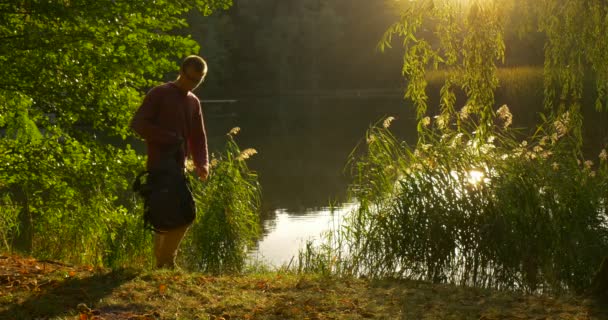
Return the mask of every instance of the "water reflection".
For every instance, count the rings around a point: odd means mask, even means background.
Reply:
[[[236,125],[242,129],[236,140],[242,148],[254,148],[259,152],[247,162],[251,168],[259,173],[263,192],[263,201],[264,211],[268,218],[275,216],[275,210],[282,209],[291,214],[303,215],[308,214],[310,209],[327,207],[331,202],[342,202],[346,200],[346,188],[349,176],[343,172],[349,154],[357,144],[363,139],[369,124],[389,114],[398,118],[393,124],[396,134],[411,142],[415,141],[414,111],[406,106],[400,96],[393,99],[357,100],[332,99],[318,100],[307,98],[242,100],[237,103],[220,105],[205,105],[206,124],[210,140],[210,150],[218,150],[224,142],[224,134]]]
[[[250,253],[250,260],[264,262],[266,265],[279,266],[287,265],[298,257],[298,249],[303,247],[307,241],[311,241],[315,242],[321,239],[321,235],[326,232],[332,230],[336,230],[342,223],[343,218],[353,209],[353,204],[348,204],[336,209],[322,208],[312,210],[307,210],[302,214],[293,214],[283,209],[275,210],[274,219],[264,221],[264,228],[269,231],[258,244],[257,248]]]

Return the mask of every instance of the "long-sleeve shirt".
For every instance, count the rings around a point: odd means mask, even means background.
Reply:
[[[161,160],[172,150],[176,150],[175,146],[183,141],[186,143],[179,153],[177,151],[176,160],[183,168],[187,156],[191,155],[195,166],[199,169],[208,164],[208,149],[201,105],[199,100],[191,91],[185,92],[173,83],[169,82],[151,89],[146,95],[142,104],[136,112],[130,126],[145,140],[147,148],[147,169],[150,170],[159,167]]]

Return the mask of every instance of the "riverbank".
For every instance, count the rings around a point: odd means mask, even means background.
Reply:
[[[148,271],[137,269],[114,270],[94,268],[90,266],[71,266],[51,261],[43,261],[15,256],[0,256],[0,319],[241,319],[512,319],[608,319],[608,309],[591,299],[568,295],[559,297],[541,296],[432,284],[426,282],[402,280],[337,279],[313,275],[298,275],[282,272],[264,272],[233,276],[215,276],[179,271]]]

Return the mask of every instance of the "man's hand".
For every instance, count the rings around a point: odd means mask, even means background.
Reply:
[[[202,181],[204,181],[208,178],[209,172],[209,165],[205,165],[202,167],[198,167],[196,168],[197,174]]]

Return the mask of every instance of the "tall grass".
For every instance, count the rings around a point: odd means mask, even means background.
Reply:
[[[425,132],[425,143],[412,147],[399,142],[388,130],[388,121],[369,130],[362,155],[353,157],[351,163],[355,179],[349,190],[360,203],[339,231],[343,244],[333,247],[333,257],[342,256],[339,271],[374,277],[404,277],[492,288],[550,292],[585,289],[608,249],[608,165],[604,149],[596,159],[584,159],[576,152],[577,138],[572,136],[566,115],[546,121],[528,141],[524,141],[508,128],[511,116],[505,107],[498,114],[496,134],[483,142],[473,134],[455,131],[441,131],[430,127]]]
[[[45,259],[55,259],[77,264],[88,264],[115,267],[127,265],[152,266],[152,233],[143,227],[142,202],[129,189],[136,173],[143,170],[143,158],[130,149],[94,154],[85,146],[69,141],[59,144],[50,138],[29,142],[27,150],[20,149],[12,140],[3,140],[0,160],[17,173],[6,178],[0,186],[0,246],[3,251],[15,251]],[[196,177],[192,182],[199,213],[198,217],[184,242],[181,258],[185,265],[199,270],[218,273],[237,271],[244,267],[245,250],[257,238],[260,201],[260,190],[256,175],[247,168],[244,160],[255,152],[250,149],[241,152],[233,138],[233,132],[220,156],[212,160],[211,174],[207,182],[201,184]],[[80,160],[75,163],[64,163],[67,158]],[[43,156],[48,161],[40,161]]]
[[[14,204],[9,194],[4,194],[0,200],[0,247],[0,251],[4,251],[9,252],[12,248],[12,243],[14,239],[18,234],[19,230],[19,207]]]
[[[256,153],[253,149],[240,150],[234,139],[234,135],[238,134],[238,128],[234,128],[227,136],[227,140],[223,153],[211,160],[211,173],[207,181],[202,183],[193,178],[193,191],[198,209],[197,219],[191,228],[184,242],[181,258],[184,264],[193,269],[216,274],[238,272],[242,271],[245,265],[247,249],[253,246],[259,235],[259,222],[261,189],[256,174],[247,167],[245,160]]]

